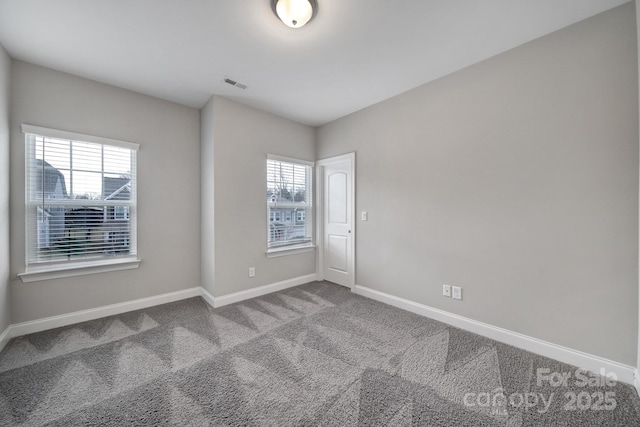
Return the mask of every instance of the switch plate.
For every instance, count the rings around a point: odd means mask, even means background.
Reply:
[[[361,220],[363,221],[367,221],[368,215],[367,211],[362,211],[361,214]]]
[[[453,295],[453,299],[460,300],[462,300],[462,288],[457,286],[452,286]]]
[[[442,291],[443,296],[447,297],[451,297],[451,289],[450,285],[443,284],[442,287],[443,288]]]
[[[250,278],[253,277],[255,277],[255,267],[250,267],[248,273]]]

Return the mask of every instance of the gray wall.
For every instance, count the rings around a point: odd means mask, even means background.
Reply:
[[[201,149],[201,193],[200,197],[201,209],[201,222],[200,226],[201,250],[200,258],[201,266],[201,286],[212,295],[214,294],[215,272],[216,268],[215,261],[215,215],[214,204],[215,200],[214,195],[214,120],[213,115],[214,97],[211,97],[204,107],[200,110],[200,118],[201,128],[200,132],[201,144],[200,151]]]
[[[10,81],[11,61],[4,48],[0,45],[0,335],[10,323],[11,309],[9,292],[10,272],[10,229],[9,218],[10,172],[10,156],[9,121]]]
[[[357,150],[357,211],[369,211],[369,221],[357,223],[357,284],[561,345],[635,366],[638,334],[638,86],[635,13],[632,2],[552,34],[319,128],[317,154],[319,159]],[[463,302],[441,296],[442,283],[463,286]]]
[[[639,72],[638,79],[640,83],[640,31],[637,29],[640,28],[640,0],[635,0],[634,4],[636,11],[637,46],[638,62],[638,70]],[[639,315],[638,319],[639,325],[637,344],[638,348],[637,355],[637,361],[636,368],[640,370],[640,294],[639,297],[638,303],[639,311]],[[639,98],[639,104],[640,102],[640,96]],[[640,282],[639,285],[640,288]]]
[[[214,296],[220,296],[309,274],[315,273],[315,256],[314,252],[267,259],[265,254],[267,238],[266,175],[266,155],[272,154],[313,161],[315,153],[315,134],[313,128],[216,96],[213,99],[213,115],[207,120],[214,120],[214,153],[213,157],[215,205],[215,275]],[[248,267],[256,267],[256,277],[248,278]]]
[[[139,269],[29,283],[14,279],[12,283],[12,322],[16,323],[190,288],[200,284],[200,203],[200,127],[198,110],[15,60],[12,67],[11,174],[11,274],[13,278],[24,269],[24,137],[19,130],[20,124],[26,123],[139,143],[138,164],[138,253],[142,261]]]

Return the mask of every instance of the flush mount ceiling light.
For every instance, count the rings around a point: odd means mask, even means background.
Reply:
[[[274,13],[283,23],[292,28],[300,28],[309,22],[316,14],[318,7],[316,0],[271,0],[271,6]]]

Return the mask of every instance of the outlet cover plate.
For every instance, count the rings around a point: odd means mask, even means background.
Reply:
[[[447,297],[451,297],[451,286],[449,285],[443,284],[442,287],[443,288],[442,292],[443,296]]]
[[[453,299],[460,300],[462,300],[462,288],[457,286],[452,286]]]
[[[251,277],[255,277],[255,269],[254,267],[250,267],[249,270],[249,275],[250,279]]]

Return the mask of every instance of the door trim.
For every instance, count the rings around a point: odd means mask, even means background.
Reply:
[[[354,292],[356,280],[355,281],[356,272],[355,268],[356,264],[355,260],[356,256],[356,234],[357,230],[356,221],[356,195],[355,191],[356,187],[356,153],[352,152],[346,154],[323,159],[316,161],[316,206],[315,210],[316,232],[315,238],[317,249],[316,254],[317,276],[318,280],[324,280],[324,167],[331,164],[349,161],[351,165],[351,173],[352,177],[351,182],[352,210],[351,214],[352,234],[350,249],[352,254],[349,267],[352,272],[349,288]]]

